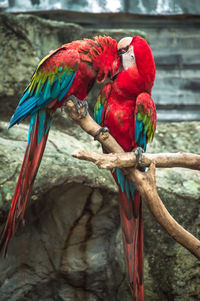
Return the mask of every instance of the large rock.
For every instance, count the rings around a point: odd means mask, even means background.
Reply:
[[[149,273],[152,285],[151,289],[147,291],[148,296],[147,300],[179,300],[183,301],[188,300],[198,300],[200,296],[200,262],[185,249],[168,236],[149,213],[148,209],[144,207],[144,242],[145,258],[148,263]],[[175,168],[169,169],[165,168],[163,169],[157,169],[156,173],[157,187],[158,192],[164,204],[174,218],[186,229],[199,238],[199,234],[200,220],[199,216],[200,210],[199,202],[200,198],[200,192],[199,171],[194,171],[181,168]],[[148,148],[148,152],[176,152],[180,151],[196,153],[200,154],[199,146],[200,142],[200,123],[196,122],[184,123],[165,123],[158,124],[156,136],[152,144]]]
[[[25,226],[21,226],[18,230],[15,237],[11,242],[7,258],[0,260],[1,271],[0,282],[0,300],[55,300],[59,297],[63,300],[102,300],[125,300],[123,296],[127,286],[125,280],[124,265],[121,244],[121,236],[119,232],[119,215],[116,188],[109,172],[99,170],[92,164],[71,158],[72,151],[77,148],[98,149],[94,140],[82,132],[81,141],[69,133],[62,133],[52,129],[36,183],[31,202],[27,211]],[[1,173],[0,177],[1,187],[1,195],[0,210],[1,222],[5,221],[10,201],[19,172],[24,150],[26,145],[27,126],[21,126],[7,132],[7,124],[1,123]]]
[[[17,99],[22,93],[28,83],[28,79],[32,77],[31,76],[33,72],[33,68],[39,61],[35,50],[32,46],[29,39],[27,37],[25,29],[21,25],[16,18],[10,18],[5,15],[0,15],[0,34],[1,46],[0,66],[1,64],[0,72],[0,76],[1,80],[0,85],[1,111],[1,116],[7,117],[9,111],[13,111],[13,110],[17,103]]]
[[[65,301],[82,300],[98,301],[102,300],[131,300],[125,273],[125,267],[121,239],[117,189],[109,172],[105,170],[98,170],[95,165],[71,158],[71,154],[75,149],[80,148],[95,151],[100,151],[99,145],[75,126],[70,126],[71,122],[68,118],[68,128],[59,132],[55,128],[50,131],[49,138],[40,169],[37,176],[31,202],[28,207],[25,218],[25,225],[20,226],[9,246],[7,259],[0,258],[0,291],[1,301],[45,300],[52,301],[58,298]],[[162,230],[144,205],[144,216],[145,290],[146,300],[154,301],[161,300],[199,300],[200,293],[199,272],[200,265],[196,258],[177,243]],[[187,229],[197,236],[200,222],[199,217],[199,172],[195,171],[179,169],[162,169],[157,171],[157,185],[158,191],[165,205],[177,221]],[[10,202],[19,172],[24,150],[26,145],[27,126],[21,125],[7,131],[7,124],[1,122],[0,140],[1,146],[0,152],[1,164],[0,178],[1,188],[0,215],[2,226],[6,218]],[[199,152],[197,143],[200,124],[196,122],[177,124],[158,124],[157,136],[151,146],[150,151],[194,151]],[[176,142],[178,136],[179,148]]]

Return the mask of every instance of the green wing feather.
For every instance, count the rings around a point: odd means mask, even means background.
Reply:
[[[11,119],[9,127],[13,126],[14,124],[19,123],[27,117],[28,115],[36,113],[39,110],[45,107],[52,108],[55,104],[55,108],[57,107],[59,102],[61,102],[66,95],[73,82],[77,70],[80,62],[80,58],[78,52],[75,50],[71,50],[63,48],[60,48],[44,58],[38,66],[32,77],[30,85],[28,86],[23,95],[14,114]]]
[[[143,147],[145,151],[146,150],[146,146],[153,138],[155,133],[156,127],[156,108],[152,98],[151,98],[150,94],[146,93],[142,93],[137,97],[136,101],[135,120],[135,141],[137,145]]]
[[[107,83],[102,89],[99,94],[97,98],[97,100],[94,109],[94,118],[95,120],[100,126],[103,121],[103,118],[104,106],[109,97],[111,89],[111,83]]]
[[[45,104],[50,102],[56,98],[60,101],[71,85],[75,76],[77,70],[80,62],[80,58],[78,52],[75,50],[67,49],[63,48],[60,48],[46,56],[40,63],[37,68],[32,77],[31,82],[25,91],[23,96],[19,104],[23,103],[23,102],[31,97],[41,97],[40,101]]]

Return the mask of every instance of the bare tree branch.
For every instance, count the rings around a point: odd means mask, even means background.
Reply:
[[[168,233],[171,236],[178,242],[186,248],[200,260],[200,241],[191,234],[181,227],[173,218],[166,209],[158,195],[156,188],[155,169],[155,163],[151,161],[150,167],[147,172],[141,172],[134,168],[122,168],[123,172],[132,180],[136,188],[141,195],[142,199],[146,202],[149,209],[156,219],[160,224]],[[89,114],[83,119],[78,115],[74,106],[73,102],[69,100],[66,104],[66,106],[71,117],[78,122],[81,127],[88,133],[94,137],[100,126],[91,118]],[[124,153],[123,149],[109,133],[101,133],[97,138],[98,140],[108,152],[119,153]],[[92,161],[91,157],[87,160]]]
[[[195,155],[197,154],[178,152],[180,153],[163,153],[155,154],[143,153],[141,165],[143,167],[149,167],[153,161],[157,167],[167,168],[172,167],[180,167],[189,168],[195,170],[200,170],[200,155]],[[135,153],[131,152],[123,153],[119,153],[101,154],[93,152],[88,152],[84,150],[78,150],[72,154],[72,156],[79,159],[86,160],[90,161],[94,163],[101,169],[112,169],[118,167],[123,168],[128,167],[132,167],[136,165],[136,157]]]

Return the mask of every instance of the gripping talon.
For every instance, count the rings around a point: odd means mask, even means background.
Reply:
[[[144,152],[144,151],[141,147],[137,147],[133,149],[133,153],[134,152],[136,156],[137,166],[140,166],[142,161],[142,155]]]
[[[94,140],[97,140],[98,135],[101,133],[110,132],[108,128],[106,127],[102,127],[98,130],[97,131],[94,136]]]
[[[84,106],[84,111],[81,117],[81,119],[85,118],[87,114],[88,110],[88,103],[85,99],[84,101],[81,101],[81,104],[83,108]]]
[[[78,114],[80,114],[82,108],[84,107],[84,111],[81,116],[81,119],[85,118],[87,114],[88,110],[88,102],[86,100],[82,101],[77,98],[76,96],[72,95],[71,95],[66,99],[68,100],[72,100],[74,104]]]

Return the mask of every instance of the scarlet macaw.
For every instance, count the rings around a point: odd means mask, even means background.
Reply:
[[[150,48],[147,42],[141,37],[136,36],[132,38],[128,37],[123,39],[118,43],[118,53],[121,57],[121,61],[123,69],[115,78],[112,83],[107,83],[102,89],[99,95],[95,106],[94,117],[97,123],[104,127],[108,128],[111,134],[122,147],[124,151],[129,152],[135,149],[138,151],[138,146],[145,152],[147,143],[153,138],[156,127],[156,110],[155,105],[151,97],[151,92],[155,77],[155,65],[153,56]],[[144,300],[143,267],[143,236],[142,213],[142,202],[139,194],[135,189],[133,183],[125,177],[120,169],[116,168],[112,173],[117,184],[118,184],[120,193],[120,210],[123,242],[128,272],[128,276],[133,298],[140,301]]]
[[[13,116],[10,121],[9,128],[22,121],[28,116],[30,116],[30,122],[27,146],[19,177],[2,237],[0,245],[0,251],[5,245],[5,255],[7,251],[8,244],[20,221],[23,220],[27,202],[31,194],[33,185],[42,157],[45,148],[50,126],[57,108],[62,106],[69,96],[76,102],[78,108],[81,102],[79,100],[83,101],[82,104],[86,106],[85,98],[92,87],[95,81],[100,82],[104,81],[108,76],[112,77],[117,72],[120,62],[117,52],[117,42],[110,37],[106,36],[103,37],[99,36],[93,40],[89,39],[80,40],[64,45],[48,55],[41,61],[33,75],[30,83],[23,95]]]

